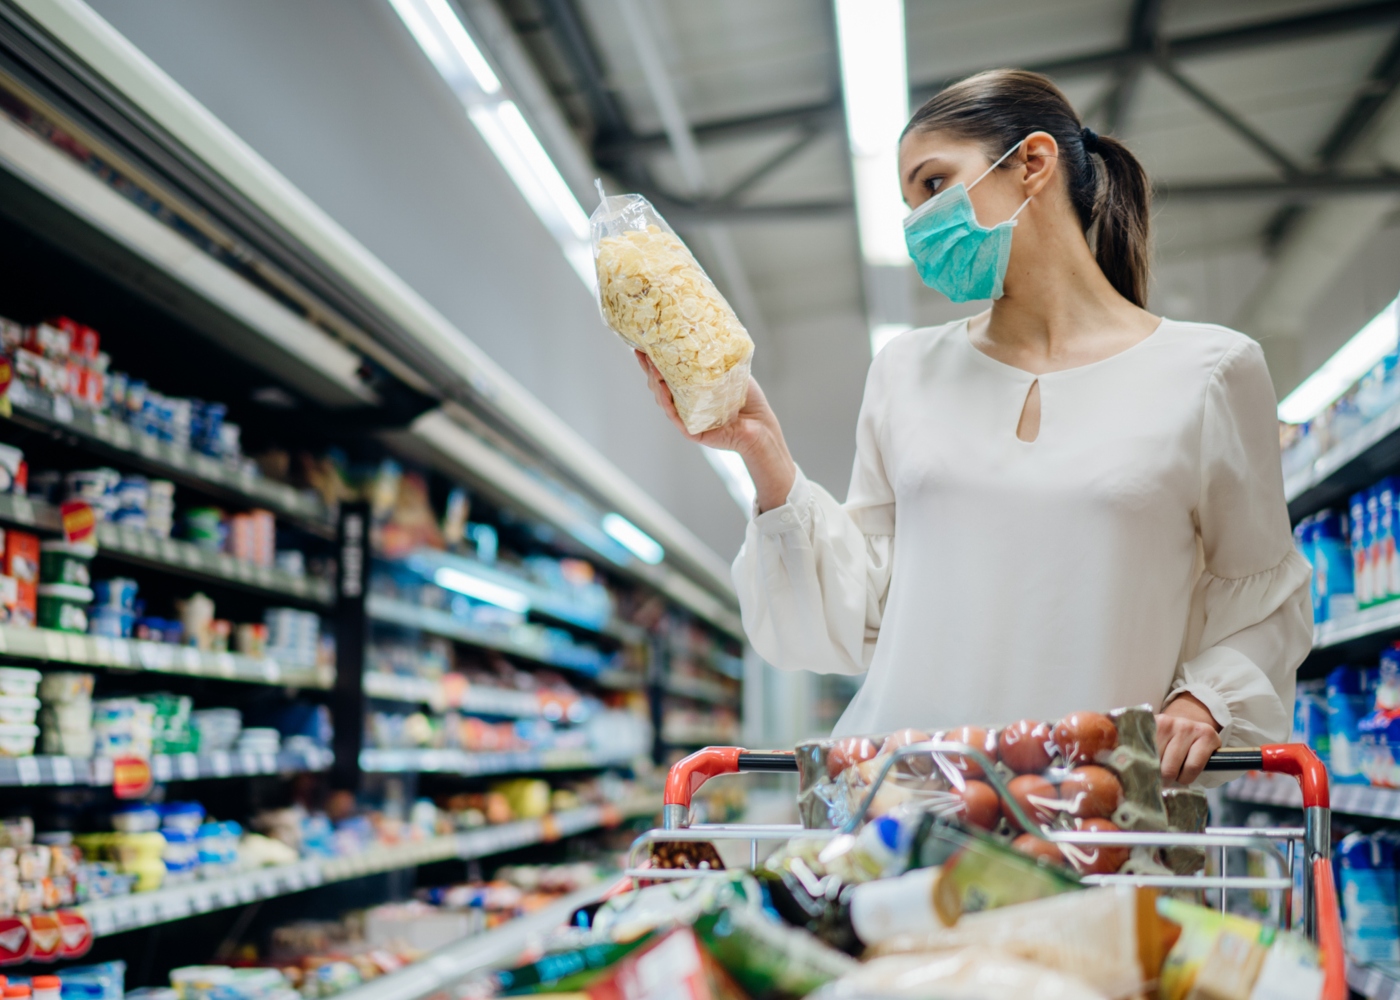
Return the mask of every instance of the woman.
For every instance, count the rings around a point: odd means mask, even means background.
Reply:
[[[1122,144],[1084,128],[1063,94],[1043,75],[994,70],[941,91],[916,112],[901,138],[899,156],[909,250],[924,281],[958,301],[992,298],[991,310],[947,326],[909,331],[887,345],[871,364],[858,423],[855,465],[845,505],[803,477],[756,382],[736,420],[692,439],[742,455],[757,487],[757,509],[732,570],[748,635],[757,651],[776,667],[868,676],[836,727],[836,734],[988,724],[1142,703],[1155,705],[1164,778],[1191,784],[1217,747],[1277,742],[1289,735],[1296,669],[1311,646],[1310,568],[1293,547],[1283,493],[1272,386],[1259,345],[1228,328],[1162,319],[1147,312],[1149,187],[1141,166]],[[643,356],[656,398],[678,424],[668,389]]]

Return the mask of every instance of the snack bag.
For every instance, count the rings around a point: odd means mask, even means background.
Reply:
[[[753,344],[743,325],[688,249],[643,196],[632,194],[603,198],[590,220],[599,307],[605,322],[632,347],[642,351],[654,362],[670,389],[678,412],[688,432],[695,434],[724,425],[736,415],[746,399]]]

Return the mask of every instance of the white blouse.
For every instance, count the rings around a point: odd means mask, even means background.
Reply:
[[[1284,741],[1290,733],[1296,670],[1311,647],[1310,567],[1293,545],[1284,497],[1272,384],[1259,345],[1239,333],[1216,326],[1167,320],[1134,347],[1096,363],[1037,376],[993,359],[971,345],[966,321],[901,334],[871,362],[858,424],[854,469],[845,505],[799,473],[785,504],[754,517],[732,570],[747,633],[755,650],[777,668],[866,676],[834,734],[876,734],[907,726],[929,729],[1058,717],[1071,711],[1165,702],[1186,691],[1201,699],[1221,726],[1224,746]],[[1028,392],[1040,380],[1041,420],[1037,440],[1024,442],[1015,433]]]

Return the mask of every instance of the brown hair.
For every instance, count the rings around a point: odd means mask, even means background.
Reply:
[[[1124,144],[1109,136],[1099,136],[1085,128],[1065,95],[1045,75],[1021,70],[1002,69],[982,72],[947,87],[922,105],[914,114],[902,134],[937,131],[980,143],[991,160],[995,159],[1033,132],[1044,131],[1056,139],[1069,196],[1086,234],[1092,236],[1098,265],[1116,290],[1139,307],[1146,307],[1149,276],[1150,183],[1142,166]],[[1101,172],[1094,163],[1094,153],[1104,162]]]

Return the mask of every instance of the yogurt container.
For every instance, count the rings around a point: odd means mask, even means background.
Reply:
[[[85,633],[88,628],[87,606],[93,600],[93,592],[89,587],[65,584],[41,584],[38,588],[38,627],[74,633]]]
[[[33,724],[40,705],[39,698],[8,695],[2,695],[0,699],[0,724],[19,724],[24,725]]]
[[[96,553],[96,546],[56,541],[45,541],[40,546],[40,580],[47,584],[64,584],[87,587],[91,584],[90,563]]]
[[[26,668],[6,667],[0,667],[0,695],[32,697],[37,693],[42,675],[40,671]]]
[[[0,756],[20,757],[33,755],[36,740],[39,735],[39,726],[30,724],[0,723]]]
[[[46,703],[57,704],[89,701],[92,693],[94,684],[94,675],[86,673],[67,671],[52,671],[44,673],[38,685],[39,697]]]

